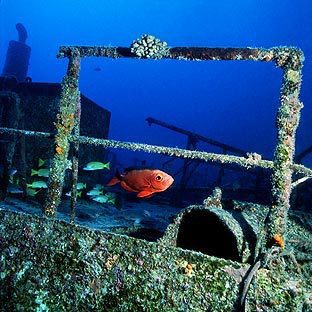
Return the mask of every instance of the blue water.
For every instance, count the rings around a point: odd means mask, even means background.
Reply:
[[[151,34],[167,42],[169,46],[250,47],[297,46],[303,50],[306,57],[301,98],[304,104],[297,140],[297,150],[301,151],[311,144],[312,111],[310,86],[312,82],[312,42],[311,38],[312,24],[312,4],[310,0],[214,1],[176,1],[116,0],[112,1],[78,0],[73,1],[3,0],[0,5],[0,69],[2,68],[9,39],[17,38],[15,24],[19,22],[24,24],[30,34],[27,42],[32,48],[29,73],[34,82],[60,82],[66,70],[66,60],[59,60],[55,57],[60,45],[96,45],[129,46],[133,40],[146,33]],[[112,112],[109,138],[127,141],[134,141],[165,145],[185,147],[186,140],[184,136],[156,126],[148,127],[145,118],[150,116],[245,150],[262,154],[264,158],[272,158],[274,146],[276,141],[275,116],[279,102],[279,91],[281,83],[281,70],[270,63],[245,62],[192,62],[165,60],[156,60],[104,59],[93,58],[83,60],[80,84],[80,89],[85,95]],[[123,152],[118,155],[124,166],[133,165],[135,155]],[[163,159],[141,155],[142,159],[159,164]],[[209,151],[205,145],[198,146]]]

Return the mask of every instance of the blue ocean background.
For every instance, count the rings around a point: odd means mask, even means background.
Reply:
[[[128,46],[143,34],[150,34],[167,42],[169,46],[232,47],[254,47],[295,46],[302,49],[306,58],[303,73],[303,82],[301,96],[304,106],[297,138],[297,152],[312,144],[311,132],[312,124],[311,88],[312,82],[312,39],[312,4],[310,0],[214,1],[163,1],[124,0],[104,1],[66,1],[2,0],[0,4],[0,68],[3,67],[8,41],[17,38],[15,24],[19,22],[24,24],[30,34],[26,43],[32,47],[29,74],[34,82],[61,82],[66,70],[67,60],[55,58],[60,45],[83,45]],[[267,159],[272,159],[276,139],[275,118],[279,102],[282,72],[271,63],[244,61],[227,62],[221,61],[199,62],[164,60],[149,60],[88,58],[83,60],[80,83],[81,93],[112,112],[109,139],[182,147],[186,147],[186,137],[154,125],[150,128],[144,120],[149,116],[251,152],[257,152]],[[132,152],[119,152],[119,160],[125,167],[134,163],[137,156]],[[161,162],[160,156],[139,155],[156,166]],[[199,144],[198,149],[220,152],[220,150]],[[310,165],[312,160],[307,158],[305,164]]]

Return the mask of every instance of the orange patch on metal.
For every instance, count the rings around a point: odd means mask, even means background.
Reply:
[[[63,148],[59,147],[61,146],[56,146],[56,150],[55,148],[57,154],[62,155],[64,152]]]
[[[285,243],[283,237],[279,234],[275,234],[273,237],[274,244],[278,246],[283,249],[284,249],[285,245]]]

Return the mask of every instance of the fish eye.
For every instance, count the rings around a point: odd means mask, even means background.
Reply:
[[[158,174],[158,175],[155,176],[155,180],[160,182],[161,180],[162,182],[163,178],[162,176]]]

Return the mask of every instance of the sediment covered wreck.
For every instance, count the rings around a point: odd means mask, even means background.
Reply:
[[[53,148],[54,153],[49,180],[48,193],[41,217],[7,211],[4,204],[0,212],[0,299],[2,310],[77,311],[213,311],[312,311],[312,290],[311,286],[312,266],[312,218],[308,215],[289,213],[291,189],[296,185],[292,180],[292,174],[305,178],[312,175],[311,169],[293,163],[295,134],[299,121],[302,104],[299,99],[303,53],[295,48],[280,47],[268,49],[246,48],[169,48],[166,43],[146,34],[128,47],[89,47],[79,46],[61,47],[58,56],[69,58],[67,73],[63,80],[59,111],[56,118]],[[118,58],[122,57],[187,60],[244,60],[273,62],[284,71],[281,93],[281,103],[277,116],[277,144],[273,161],[264,160],[257,153],[250,153],[244,157],[218,154],[167,147],[94,138],[80,135],[80,97],[78,82],[81,58],[90,56]],[[222,199],[222,192],[218,188],[200,205],[190,206],[181,212],[168,227],[163,237],[156,242],[149,242],[122,235],[88,229],[74,224],[79,146],[85,144],[101,146],[105,148],[120,148],[221,163],[235,163],[245,168],[260,167],[272,170],[272,204],[268,206],[239,202],[225,203]],[[71,224],[55,219],[62,192],[70,145],[74,151],[71,155],[72,167]],[[2,127],[0,133],[36,137],[51,137],[51,133],[22,130]]]

